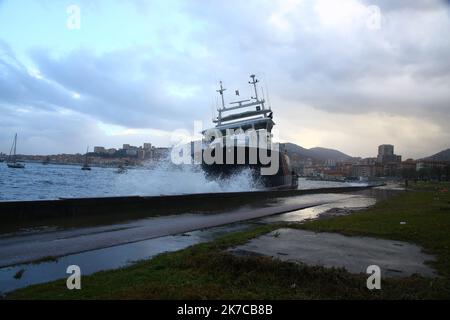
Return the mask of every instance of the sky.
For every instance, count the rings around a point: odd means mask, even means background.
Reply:
[[[33,154],[84,153],[86,146],[120,147],[124,143],[139,145],[147,141],[157,146],[168,146],[174,143],[172,134],[181,130],[194,135],[194,121],[202,121],[204,128],[209,127],[218,101],[216,89],[220,80],[224,82],[226,103],[235,101],[234,91],[239,89],[241,98],[251,97],[248,75],[256,74],[272,107],[280,141],[295,143],[307,148],[318,146],[337,149],[350,155],[365,157],[376,156],[378,144],[394,144],[396,153],[406,158],[421,158],[450,147],[450,2],[442,0],[341,0],[229,0],[127,0],[0,0],[0,151],[8,154],[14,134],[18,133],[18,153]]]

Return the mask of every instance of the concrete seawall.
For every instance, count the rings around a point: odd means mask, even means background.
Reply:
[[[206,212],[228,207],[254,203],[264,200],[310,194],[352,192],[370,188],[374,186],[366,186],[362,187],[351,187],[325,188],[305,190],[264,191],[248,192],[216,193],[190,194],[185,195],[139,196],[92,198],[83,198],[28,201],[6,201],[0,202],[0,222],[17,222],[25,220],[37,220],[51,218],[73,217],[99,215],[127,215],[131,213],[147,213],[151,215],[161,215],[174,214],[182,212]]]

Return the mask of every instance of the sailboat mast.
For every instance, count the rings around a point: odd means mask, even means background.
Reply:
[[[89,147],[88,145],[85,157],[85,166],[89,165],[88,164],[88,153]]]
[[[17,133],[15,134],[14,145],[14,159],[15,161],[16,152],[17,138]]]
[[[13,139],[13,144],[11,146],[9,154],[8,161],[9,162],[11,161],[14,148],[14,141]]]

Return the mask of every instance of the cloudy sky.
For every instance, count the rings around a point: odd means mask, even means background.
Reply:
[[[82,0],[0,0],[0,151],[8,153],[14,132],[19,132],[19,153],[35,154],[84,152],[86,145],[120,146],[124,143],[140,144],[146,140],[160,146],[170,145],[171,132],[178,129],[193,131],[193,121],[200,120],[209,127],[216,100],[217,81],[222,80],[228,89],[227,102],[235,100],[234,89],[240,89],[242,96],[251,95],[247,80],[249,73],[257,74],[270,98],[281,140],[293,142],[308,148],[318,146],[335,148],[354,156],[374,156],[379,144],[388,143],[396,145],[396,153],[416,158],[432,154],[450,146],[450,3],[443,0],[341,0],[236,0],[229,1],[207,0],[98,0],[94,1]],[[72,5],[80,10],[78,29],[76,11]]]

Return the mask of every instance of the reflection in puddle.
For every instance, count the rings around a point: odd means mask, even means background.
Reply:
[[[349,214],[348,210],[352,210],[360,208],[364,208],[376,204],[376,199],[371,197],[352,195],[351,196],[347,195],[343,197],[340,195],[342,197],[336,197],[333,202],[313,207],[295,211],[265,218],[261,221],[268,223],[279,222],[300,222],[305,220],[318,218],[318,216],[330,210],[330,215],[336,215]]]
[[[71,265],[79,265],[82,275],[88,275],[100,271],[121,268],[140,260],[148,259],[160,253],[167,252],[177,251],[202,242],[207,242],[227,233],[245,230],[251,226],[243,223],[190,232],[180,235],[163,237],[101,249],[61,257],[56,261],[43,262],[38,264],[23,264],[0,269],[0,293],[5,293],[20,288],[35,284],[44,283],[60,279],[65,279],[69,276],[66,272],[67,267]],[[16,280],[15,275],[22,270],[25,270],[20,278]]]

